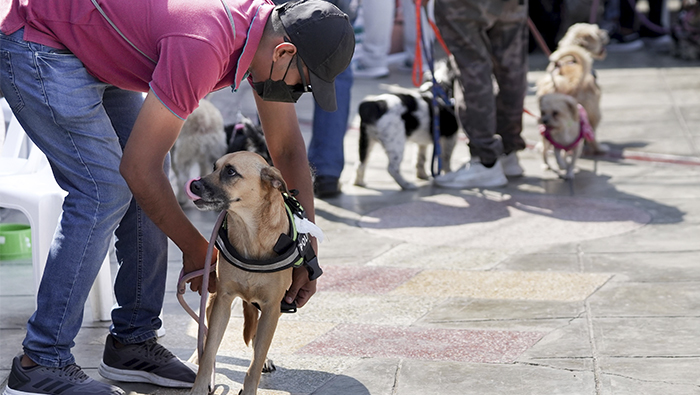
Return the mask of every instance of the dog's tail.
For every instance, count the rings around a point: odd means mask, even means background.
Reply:
[[[562,48],[557,50],[550,55],[550,63],[546,70],[551,74],[558,73],[567,80],[567,86],[565,90],[572,90],[577,89],[592,72],[592,59],[589,53],[583,48],[576,46]],[[569,70],[572,68],[578,70],[571,74]]]
[[[259,313],[257,308],[253,304],[243,301],[242,303],[244,319],[244,326],[243,335],[245,344],[249,345],[254,336],[257,331],[258,322],[259,318]]]

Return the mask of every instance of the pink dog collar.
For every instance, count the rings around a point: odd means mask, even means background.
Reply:
[[[585,109],[581,104],[577,104],[578,108],[580,121],[579,120],[580,131],[578,136],[575,141],[567,145],[563,145],[555,141],[554,140],[551,135],[551,129],[542,124],[539,125],[540,134],[548,140],[554,147],[567,151],[574,149],[583,138],[587,141],[594,141],[594,132],[591,126]]]

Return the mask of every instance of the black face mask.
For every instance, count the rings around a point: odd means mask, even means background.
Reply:
[[[275,62],[272,63],[269,77],[265,81],[257,82],[253,82],[253,87],[258,94],[263,100],[268,101],[296,103],[303,93],[307,92],[311,92],[311,87],[307,83],[301,65],[301,59],[296,54],[297,61],[297,67],[302,79],[303,84],[289,85],[284,81],[292,63],[292,58],[290,61],[283,77],[281,80],[273,81],[271,76]]]

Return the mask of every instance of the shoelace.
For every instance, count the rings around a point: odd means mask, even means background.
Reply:
[[[76,364],[72,364],[67,366],[63,368],[53,368],[59,372],[59,377],[66,377],[69,381],[82,382],[89,378],[87,374],[82,371],[81,367]]]
[[[159,359],[167,360],[172,359],[174,355],[168,350],[164,347],[158,343],[156,339],[152,339],[145,342],[144,346],[145,352],[146,350],[146,355],[152,355],[154,358]]]

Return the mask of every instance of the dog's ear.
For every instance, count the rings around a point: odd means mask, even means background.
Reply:
[[[266,166],[261,169],[261,179],[262,181],[270,184],[272,188],[276,189],[283,193],[289,193],[286,183],[283,178],[280,171],[276,168],[271,166]]]
[[[570,112],[572,115],[574,119],[578,119],[578,103],[575,98],[572,97],[567,95],[566,98],[566,103],[569,108]]]

